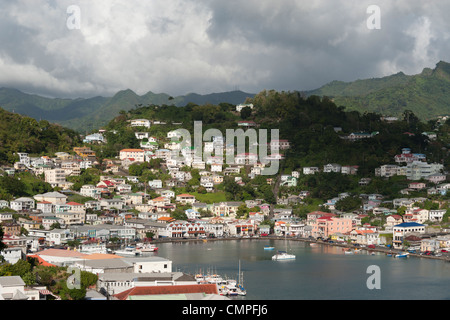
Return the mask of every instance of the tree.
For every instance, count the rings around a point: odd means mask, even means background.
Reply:
[[[341,211],[348,212],[358,209],[359,209],[362,204],[362,199],[357,196],[348,196],[346,197],[341,199],[337,201],[335,205],[336,209]]]
[[[3,230],[0,226],[0,252],[4,250],[7,246],[2,242],[4,234]]]
[[[245,120],[246,119],[250,117],[252,112],[252,109],[249,107],[246,107],[242,108],[242,109],[240,113],[241,119]]]

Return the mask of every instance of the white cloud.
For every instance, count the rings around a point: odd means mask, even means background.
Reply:
[[[443,2],[424,2],[417,0],[379,0],[377,4],[381,9],[382,30],[368,30],[366,26],[367,7],[373,3],[367,0],[320,0],[310,1],[288,0],[273,1],[263,0],[230,1],[214,0],[154,0],[150,1],[138,0],[20,0],[6,3],[0,13],[0,86],[14,86],[67,97],[79,96],[110,95],[119,90],[129,88],[140,94],[150,91],[176,95],[191,92],[205,93],[231,90],[237,86],[244,91],[257,92],[263,89],[295,90],[312,89],[332,80],[353,80],[359,78],[380,76],[400,71],[413,72],[425,67],[432,67],[440,60],[450,61],[449,38],[449,23],[446,17],[450,5]],[[68,17],[66,10],[71,4],[80,7],[80,30],[69,30],[66,25]]]

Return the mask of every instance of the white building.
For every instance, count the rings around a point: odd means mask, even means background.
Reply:
[[[10,208],[16,211],[29,210],[34,209],[35,207],[35,200],[31,198],[25,197],[20,197],[10,202]]]
[[[151,121],[147,119],[134,119],[130,121],[130,125],[133,127],[143,127],[150,128],[151,124]]]
[[[251,109],[253,109],[254,105],[252,104],[240,104],[236,105],[236,112],[241,112],[243,108],[248,107]]]
[[[134,162],[144,162],[145,160],[145,154],[143,149],[121,149],[119,155],[120,160],[130,159],[134,159]]]
[[[307,175],[314,174],[318,172],[319,172],[319,168],[317,167],[303,167],[303,174]]]
[[[412,233],[418,234],[422,234],[425,233],[425,225],[414,222],[406,222],[404,223],[398,224],[393,226],[393,247],[397,249],[401,249],[403,246],[403,238]]]
[[[425,162],[417,161],[413,161],[415,162],[409,163],[407,164],[406,169],[406,175],[407,179],[412,180],[419,180],[423,178],[425,178],[433,174],[440,173],[443,169],[443,165],[441,164],[435,163],[429,164]]]
[[[51,169],[53,170],[48,170],[44,171],[45,177],[45,182],[49,183],[52,187],[64,186],[66,182],[66,171],[63,169]]]

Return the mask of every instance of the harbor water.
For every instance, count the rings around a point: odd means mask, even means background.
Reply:
[[[243,239],[241,240],[194,242],[158,243],[159,251],[153,254],[172,260],[172,270],[191,274],[202,273],[215,273],[227,278],[238,279],[239,263],[243,277],[244,286],[247,292],[246,297],[237,297],[232,299],[255,300],[380,300],[450,300],[450,262],[417,257],[397,258],[387,256],[383,253],[370,253],[363,250],[354,254],[344,254],[343,248],[318,244],[313,246],[305,242],[298,241]],[[272,257],[278,250],[286,250],[296,255],[296,260],[273,261]],[[264,246],[273,246],[275,250],[264,250]]]

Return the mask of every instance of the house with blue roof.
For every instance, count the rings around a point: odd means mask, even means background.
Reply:
[[[425,233],[425,225],[415,222],[404,222],[393,226],[393,248],[396,249],[403,249],[405,243],[404,242],[404,238],[409,235],[414,234],[414,235],[423,234]]]

